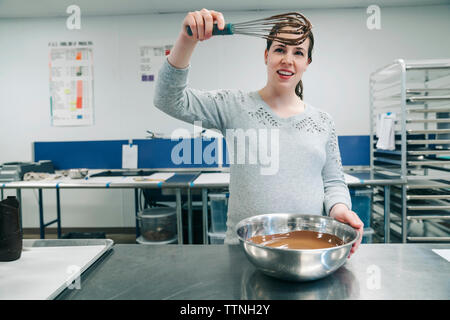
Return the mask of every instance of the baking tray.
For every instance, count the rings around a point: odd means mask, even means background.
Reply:
[[[24,239],[22,254],[19,260],[8,262],[0,262],[0,300],[37,300],[54,299],[65,289],[69,287],[76,289],[81,285],[80,280],[83,273],[103,255],[111,249],[113,245],[113,241],[109,239],[43,239],[36,240]]]

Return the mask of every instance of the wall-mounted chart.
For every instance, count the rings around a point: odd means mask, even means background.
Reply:
[[[156,81],[157,73],[158,75],[159,70],[167,56],[169,55],[173,45],[157,45],[141,42],[139,45],[139,80],[142,82],[152,82]]]
[[[51,121],[53,126],[82,126],[93,125],[94,121],[93,78],[93,45],[91,41],[68,41],[64,42],[49,42],[50,99]]]

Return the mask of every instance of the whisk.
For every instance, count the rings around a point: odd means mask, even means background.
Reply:
[[[254,20],[246,22],[232,24],[232,23],[226,24],[223,30],[219,30],[217,24],[214,23],[212,35],[228,35],[239,34],[258,37],[273,41],[275,40],[283,43],[287,45],[299,45],[305,41],[312,27],[311,23],[306,17],[299,13],[295,12],[276,15],[266,18]],[[294,38],[288,38],[284,36],[288,34],[299,35]],[[188,35],[192,36],[192,31],[188,25],[187,30]]]

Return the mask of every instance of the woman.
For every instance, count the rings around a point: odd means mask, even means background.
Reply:
[[[227,225],[226,244],[239,243],[234,228],[240,220],[253,215],[272,212],[322,214],[324,209],[326,214],[359,230],[362,236],[363,225],[357,214],[351,211],[351,202],[349,192],[344,179],[334,123],[328,114],[304,103],[301,78],[312,60],[311,56],[314,40],[312,33],[301,45],[295,46],[286,45],[277,41],[268,41],[264,56],[268,76],[266,86],[259,91],[249,92],[234,90],[201,91],[186,87],[190,58],[197,43],[211,38],[214,22],[221,31],[226,24],[222,13],[211,10],[203,9],[188,13],[183,21],[180,34],[166,61],[160,71],[155,92],[154,105],[161,110],[176,118],[187,122],[202,121],[202,127],[219,129],[227,139],[227,146],[235,146],[236,135],[228,135],[230,130],[238,130],[242,132],[271,130],[258,137],[260,149],[263,136],[271,136],[270,153],[277,154],[278,168],[265,175],[261,170],[261,165],[250,163],[248,160],[258,152],[247,139],[245,145],[250,154],[244,162],[232,163],[230,167],[230,193]],[[353,246],[349,256],[354,253],[361,241],[361,237]],[[186,31],[187,25],[191,28],[193,35],[189,36]],[[229,148],[229,153],[236,153]]]

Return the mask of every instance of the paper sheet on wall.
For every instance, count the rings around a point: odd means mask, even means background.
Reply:
[[[173,45],[155,45],[143,43],[140,43],[139,48],[139,57],[140,61],[139,70],[139,80],[142,82],[155,82],[159,70],[168,55],[169,55]]]
[[[122,168],[125,169],[136,169],[138,165],[138,146],[136,145],[123,145],[122,148]]]
[[[94,120],[93,89],[93,45],[91,41],[68,41],[64,42],[49,42],[50,100],[51,120],[52,126],[82,126],[93,125]]]

